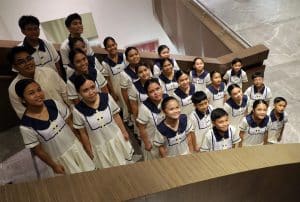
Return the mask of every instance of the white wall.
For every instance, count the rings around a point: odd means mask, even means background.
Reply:
[[[152,11],[152,0],[68,0],[52,0],[48,1],[38,0],[1,0],[0,13],[0,24],[1,28],[0,35],[0,39],[7,40],[22,40],[23,36],[18,26],[18,20],[21,15],[34,15],[42,22],[64,17],[73,12],[84,13],[91,12],[94,18],[95,24],[98,32],[99,40],[101,43],[106,36],[112,36],[117,40],[120,49],[130,45],[155,39],[158,39],[160,43],[167,44],[171,49],[172,53],[177,53],[177,51],[159,24],[154,17]],[[46,37],[41,29],[41,39]]]

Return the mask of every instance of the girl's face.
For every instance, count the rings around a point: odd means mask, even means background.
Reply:
[[[129,63],[130,64],[138,64],[140,61],[140,55],[138,51],[134,49],[131,49],[128,53],[127,60]]]
[[[98,91],[94,82],[95,81],[90,80],[86,80],[82,86],[81,86],[79,90],[79,94],[80,94],[83,100],[85,100],[85,101],[90,103],[96,101],[97,97],[97,95]]]
[[[195,62],[194,67],[197,72],[202,72],[204,69],[204,63],[201,59],[197,59]]]
[[[232,65],[232,68],[234,72],[236,72],[241,71],[239,70],[243,67],[242,66],[241,62],[236,62],[236,63]]]
[[[151,100],[156,102],[160,102],[162,99],[163,92],[161,86],[159,84],[155,83],[151,83],[148,87],[147,92],[148,96],[150,99]]]
[[[88,71],[88,60],[86,56],[87,55],[85,55],[81,53],[77,53],[74,58],[73,61],[74,66],[75,70],[79,72],[80,73],[87,73]]]
[[[267,106],[265,104],[261,103],[257,105],[255,109],[253,109],[253,115],[257,118],[261,120],[263,120],[265,117],[267,113]]]
[[[189,77],[187,74],[184,73],[179,77],[177,83],[178,81],[179,87],[180,87],[184,89],[187,89],[188,88],[190,84]]]
[[[220,73],[214,73],[212,77],[212,84],[217,85],[217,86],[220,85],[222,80],[221,75]]]
[[[167,117],[173,119],[178,119],[180,115],[181,111],[179,104],[177,100],[170,100],[166,105],[166,109],[165,107],[164,112],[166,116]]]
[[[217,129],[218,130],[222,132],[226,132],[228,129],[229,123],[229,119],[227,115],[225,116],[223,116],[219,118],[214,121],[213,120],[213,124]]]
[[[162,70],[164,74],[168,75],[172,73],[173,71],[173,66],[171,62],[167,60],[163,63],[163,65]]]
[[[39,84],[33,82],[28,85],[27,86],[24,91],[23,96],[24,96],[24,100],[27,106],[34,106],[39,107],[37,106],[42,106],[44,101],[45,97],[44,93],[39,85]]]
[[[287,105],[288,104],[284,101],[281,101],[279,102],[275,104],[274,103],[274,108],[277,113],[282,114],[284,111]]]
[[[140,66],[138,69],[138,70],[137,74],[139,78],[143,81],[145,81],[149,79],[151,74],[150,75],[150,70],[145,66]]]
[[[110,39],[111,40],[108,40],[105,48],[107,52],[111,55],[116,55],[117,53],[117,43]]]
[[[80,49],[84,52],[87,53],[87,49],[85,43],[79,40],[75,42],[74,45],[74,49]]]
[[[170,58],[170,52],[168,48],[164,48],[160,53],[159,56],[162,58]]]
[[[234,87],[231,92],[231,95],[230,95],[234,101],[240,102],[242,100],[243,94],[241,89],[237,87]]]

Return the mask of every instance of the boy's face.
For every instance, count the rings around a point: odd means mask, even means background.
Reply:
[[[27,77],[31,78],[34,74],[35,70],[35,65],[34,58],[26,52],[19,52],[21,53],[17,53],[14,58],[15,58],[14,61],[13,68],[14,68],[22,75],[26,77]]]
[[[31,40],[35,40],[39,38],[40,32],[39,26],[37,25],[31,24],[29,24],[25,26],[24,29],[21,30],[24,35],[29,39]]]
[[[275,104],[274,103],[274,108],[276,112],[282,114],[284,111],[287,105],[288,104],[284,101],[281,101],[279,102]]]
[[[215,126],[217,130],[221,131],[222,132],[226,132],[228,130],[229,124],[229,120],[227,115],[222,117],[221,117],[218,119],[212,122],[213,124],[213,126]]]
[[[240,62],[236,62],[236,63],[232,65],[232,69],[235,71],[233,72],[237,72],[242,68],[242,64]]]
[[[254,86],[258,87],[258,88],[263,86],[264,79],[262,78],[264,77],[257,77],[253,79],[253,82]]]
[[[68,29],[71,34],[82,34],[83,32],[83,28],[82,21],[80,19],[77,19],[73,20],[68,28]]]
[[[194,105],[197,110],[203,113],[205,113],[207,111],[208,107],[209,104],[207,99],[206,99],[202,101],[201,102]]]

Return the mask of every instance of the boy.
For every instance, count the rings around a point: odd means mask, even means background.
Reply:
[[[74,72],[72,68],[69,67],[70,62],[69,57],[70,48],[69,45],[69,39],[77,37],[75,38],[83,37],[80,35],[84,32],[83,31],[82,19],[80,15],[76,13],[75,13],[68,15],[65,21],[65,25],[69,32],[70,33],[68,38],[62,43],[60,49],[60,53],[62,58],[62,62],[64,67],[66,71],[67,78],[69,78],[72,74]],[[94,55],[93,51],[89,44],[87,39],[83,38],[84,42],[85,42],[87,51],[87,55]]]
[[[253,111],[252,110],[252,106],[255,100],[257,100],[261,99],[267,102],[268,105],[269,103],[272,98],[272,94],[270,88],[264,85],[264,74],[261,72],[255,72],[252,76],[253,85],[252,85],[249,87],[247,89],[244,94],[247,95],[250,100],[248,111],[249,112]]]
[[[242,88],[243,83],[247,83],[248,81],[247,75],[245,71],[243,70],[242,69],[242,63],[241,59],[237,58],[234,58],[231,63],[231,69],[227,70],[227,71],[223,77],[223,79],[227,81],[227,86],[228,86],[232,84],[237,84]]]
[[[56,50],[53,45],[45,40],[39,38],[40,32],[39,26],[40,24],[39,20],[35,17],[30,15],[28,16],[21,16],[18,22],[20,28],[22,33],[26,36],[25,37],[23,41],[20,45],[22,45],[28,49],[30,54],[34,59],[35,63],[37,67],[43,67],[45,66],[50,67],[54,70],[60,74],[61,71],[59,61],[60,58]]]
[[[210,114],[212,110],[213,109],[211,105],[209,105],[207,96],[206,95],[203,91],[196,91],[192,96],[192,101],[196,110],[192,111],[189,117],[195,129],[195,137],[196,139],[194,145],[196,145],[195,151],[199,151],[203,141],[205,135],[209,130],[210,129],[212,124],[211,123]]]
[[[67,89],[66,84],[56,72],[50,68],[36,68],[35,64],[34,59],[30,54],[28,50],[23,46],[19,46],[12,48],[10,53],[8,57],[9,62],[13,65],[11,66],[18,71],[18,75],[15,78],[11,83],[8,89],[10,101],[13,108],[20,119],[21,119],[26,109],[24,105],[23,100],[20,99],[16,93],[15,86],[18,81],[22,79],[29,78],[34,79],[38,83],[39,83],[45,94],[46,99],[53,99],[63,104],[69,104],[67,96]]]
[[[214,109],[211,113],[211,119],[213,126],[205,136],[200,151],[206,152],[207,151],[214,151],[235,148],[236,144],[240,142],[241,140],[238,134],[236,133],[234,128],[229,125],[228,115],[226,111],[225,110],[221,108],[216,108],[218,109]]]
[[[287,122],[288,121],[287,114],[285,111],[286,105],[287,107],[287,102],[285,98],[281,97],[276,97],[274,100],[274,106],[273,110],[271,110],[269,114],[271,121],[271,123],[268,134],[268,143],[275,144],[279,143],[281,141],[283,132],[285,125]]]

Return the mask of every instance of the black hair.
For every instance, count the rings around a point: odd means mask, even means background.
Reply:
[[[128,55],[131,50],[137,50],[135,51],[139,52],[137,48],[135,47],[127,47],[125,51],[126,60],[128,57]]]
[[[69,37],[69,44],[68,42],[71,51],[72,49],[73,51],[75,43],[78,41],[80,41],[84,43],[85,45],[85,42],[82,37],[73,37],[75,38]]]
[[[240,58],[234,58],[231,63],[231,67],[232,66],[237,63],[240,62],[242,65],[242,62]]]
[[[162,69],[164,64],[166,61],[169,61],[172,65],[174,68],[174,63],[172,59],[168,58],[161,58],[163,59],[159,59],[159,63]]]
[[[74,85],[77,92],[79,92],[81,86],[88,80],[90,80],[94,82],[94,81],[91,76],[90,76],[87,74],[80,74],[82,75],[77,75],[74,80]]]
[[[256,72],[252,75],[251,79],[252,77],[252,81],[253,80],[258,77],[264,78],[264,73],[262,72]]]
[[[194,66],[195,64],[198,59],[202,61],[204,64],[204,62],[203,58],[199,57],[195,57],[197,58],[194,58],[193,63]]]
[[[212,70],[214,71],[210,72],[210,75],[211,81],[212,79],[214,75],[214,74],[219,73],[220,75],[222,74],[218,71],[216,70]]]
[[[227,91],[230,96],[231,94],[231,93],[234,88],[238,88],[241,89],[241,87],[237,84],[232,84],[228,86]]]
[[[30,53],[28,49],[23,46],[16,46],[12,48],[7,57],[8,60],[10,64],[14,64],[15,60],[15,56],[20,53],[23,52],[25,52],[29,54],[30,56]]]
[[[81,16],[77,13],[72,13],[74,14],[71,14],[68,16],[67,17],[65,20],[65,25],[68,29],[69,28],[72,22],[72,21],[77,20],[83,21],[82,20]]]
[[[157,50],[157,51],[160,56],[161,52],[165,49],[168,49],[169,51],[169,47],[166,45],[160,45]]]
[[[222,108],[218,108],[214,109],[211,113],[211,121],[215,121],[220,118],[226,116],[228,116],[228,113]]]
[[[36,16],[28,15],[24,15],[20,17],[18,22],[19,26],[22,29],[20,30],[24,30],[27,25],[37,25],[39,28],[40,23],[38,19],[39,18],[34,17]]]
[[[195,92],[192,96],[191,101],[192,99],[193,104],[197,104],[203,101],[203,100],[207,100],[208,99],[206,94],[204,94],[206,93],[202,91],[199,91]]]
[[[148,89],[151,84],[154,83],[158,84],[160,86],[159,80],[156,78],[151,78],[145,82],[144,87],[145,90],[148,94]]]
[[[174,76],[176,80],[177,81],[178,81],[180,77],[184,74],[185,74],[187,75],[188,74],[180,70],[178,71],[176,71]]]
[[[142,63],[137,63],[139,64],[135,65],[135,69],[136,75],[138,72],[139,67],[144,66],[150,70],[150,67],[148,63],[146,63],[140,62]]]
[[[73,65],[74,65],[74,62],[73,61],[76,55],[76,54],[80,53],[86,56],[86,53],[82,50],[78,48],[75,49],[70,51],[69,56],[70,64]]]
[[[256,107],[260,104],[265,104],[268,109],[268,104],[265,100],[259,99],[257,100],[255,100],[253,104],[253,108],[252,113],[254,109],[255,110]]]
[[[287,105],[287,100],[285,98],[281,97],[278,97],[274,98],[274,104],[276,104],[282,101],[286,103]]]
[[[116,43],[115,39],[113,37],[109,36],[105,38],[103,42],[104,47],[107,48],[107,44],[109,40],[111,40],[115,43]]]
[[[166,109],[167,105],[171,100],[175,100],[176,102],[179,102],[175,99],[177,98],[171,97],[173,96],[169,96],[165,98],[164,98],[161,104],[161,109],[164,111]]]
[[[32,83],[38,83],[32,79],[21,79],[23,80],[19,80],[16,84],[15,87],[15,91],[18,96],[18,97],[23,98],[24,98],[24,92],[27,86]]]

